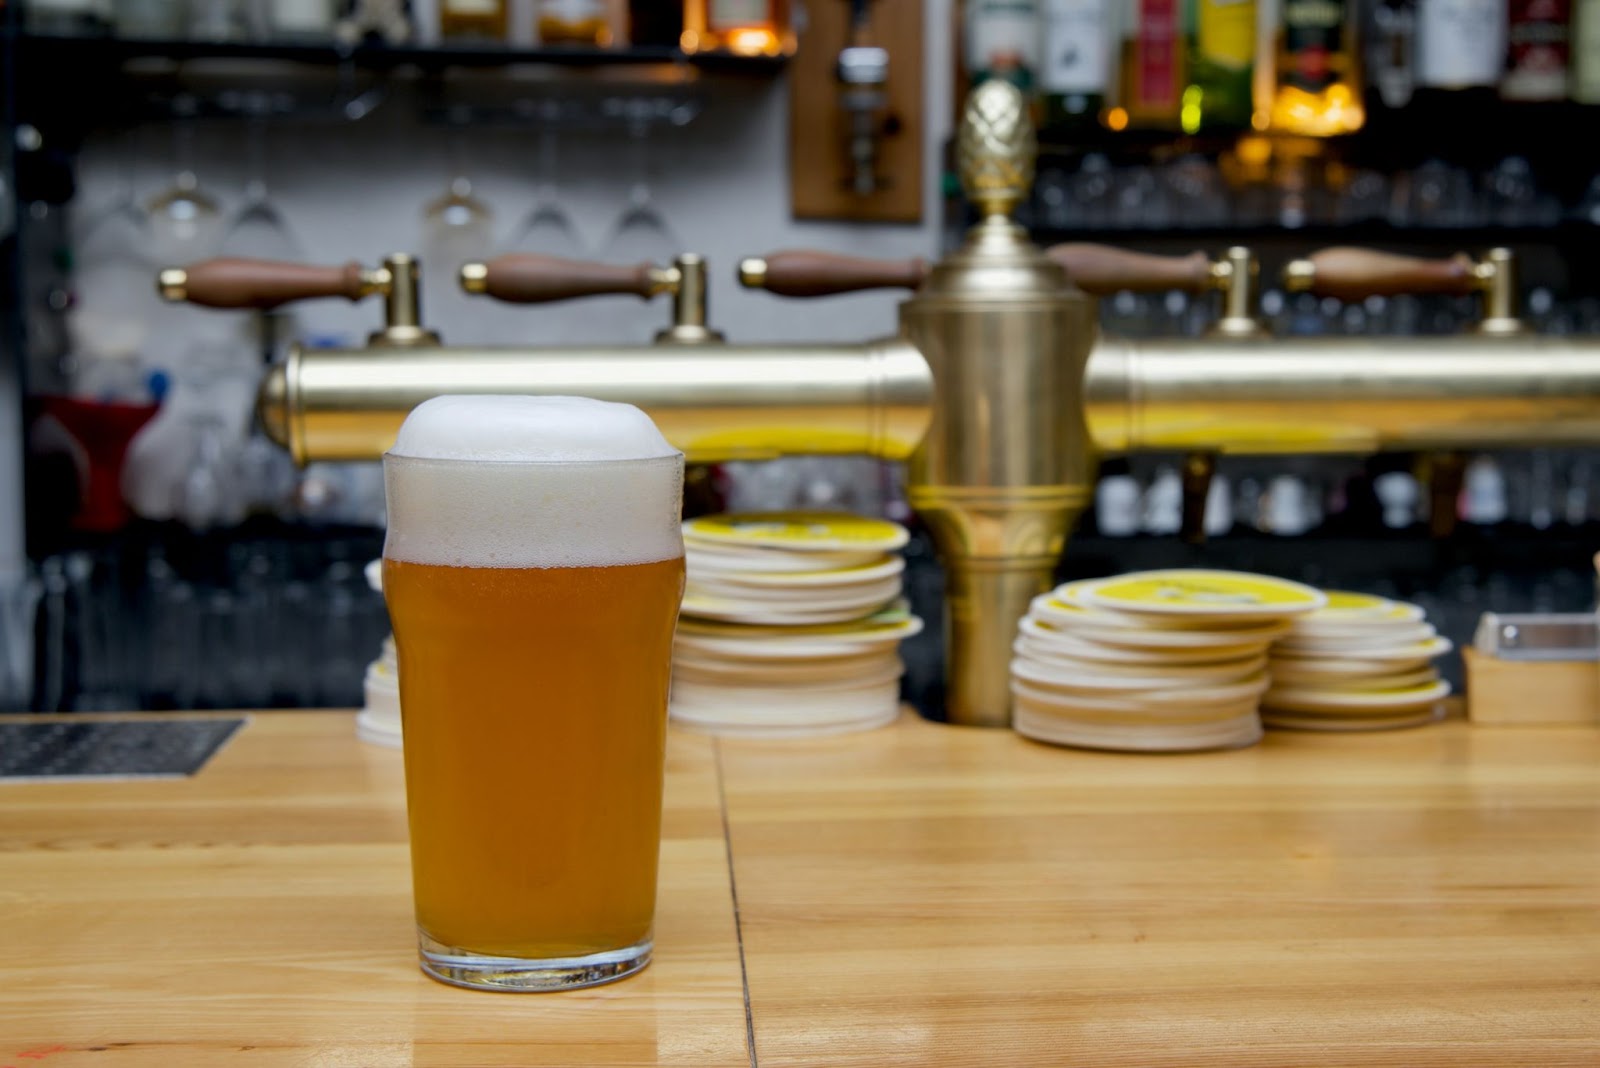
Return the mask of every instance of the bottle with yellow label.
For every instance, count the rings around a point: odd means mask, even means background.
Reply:
[[[1317,138],[1356,132],[1364,123],[1365,116],[1354,36],[1354,13],[1348,0],[1282,0],[1278,38],[1276,83],[1269,123],[1274,130]]]
[[[543,45],[592,45],[609,49],[616,37],[613,15],[604,0],[539,0],[538,12],[539,42]]]
[[[450,40],[505,41],[508,28],[508,0],[441,0],[439,7],[439,28],[441,36]]]
[[[1183,94],[1180,121],[1185,133],[1248,128],[1252,112],[1252,84],[1255,54],[1257,7],[1256,0],[1190,0],[1187,20],[1188,78]]]
[[[684,52],[723,51],[746,55],[788,55],[795,50],[795,38],[789,16],[789,0],[687,0],[684,10],[684,26],[680,42]]]

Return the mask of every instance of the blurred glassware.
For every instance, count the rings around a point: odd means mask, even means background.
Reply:
[[[1099,229],[1114,225],[1110,215],[1113,181],[1113,170],[1109,159],[1101,153],[1092,153],[1085,156],[1068,186],[1068,210],[1070,222],[1068,228]]]
[[[628,136],[631,178],[625,204],[613,227],[604,247],[603,258],[612,262],[648,261],[667,264],[684,248],[655,202],[651,187],[651,164],[648,141],[650,123],[659,106],[647,98],[609,99],[604,106],[607,112],[624,120]]]
[[[151,256],[161,265],[179,265],[194,262],[212,255],[224,231],[219,201],[201,187],[193,164],[194,114],[198,106],[192,96],[182,95],[174,101],[173,144],[176,171],[170,186],[151,197],[145,205],[150,218]]]
[[[245,199],[229,222],[219,247],[219,254],[238,257],[288,261],[299,261],[305,258],[304,250],[281,211],[269,195],[267,177],[267,132],[262,110],[267,104],[259,100],[252,106],[253,114],[247,130],[247,152],[249,172],[245,188]]]
[[[1408,195],[1400,218],[1393,220],[1397,224],[1423,227],[1456,228],[1483,225],[1483,214],[1470,175],[1466,170],[1438,159],[1431,159],[1410,172]]]
[[[444,193],[428,201],[422,208],[421,264],[424,313],[430,321],[448,326],[452,340],[469,343],[493,340],[490,319],[479,305],[460,290],[457,273],[464,262],[486,259],[494,247],[494,212],[490,205],[475,195],[472,181],[467,177],[466,152],[466,131],[471,115],[463,110],[452,114],[450,138],[451,175]]]
[[[1226,187],[1216,166],[1205,157],[1195,153],[1189,153],[1165,165],[1160,174],[1169,194],[1171,211],[1176,225],[1184,227],[1219,227],[1228,223],[1228,200]]]
[[[107,204],[87,216],[74,240],[74,301],[67,315],[67,327],[78,356],[131,357],[142,352],[156,307],[149,282],[156,264],[150,258],[152,231],[150,215],[136,202],[130,170],[131,150],[113,139],[109,146],[114,160],[115,187]]]
[[[1589,183],[1574,209],[1573,216],[1577,221],[1591,225],[1600,226],[1600,174],[1597,174]]]
[[[607,113],[623,119],[627,127],[631,179],[625,203],[598,257],[608,263],[638,263],[669,264],[685,247],[654,199],[648,139],[651,120],[662,116],[663,102],[644,98],[613,98],[603,104]],[[612,300],[613,310],[608,313],[611,329],[627,340],[642,341],[650,338],[665,325],[666,315],[657,303],[630,297]]]
[[[1418,521],[1420,508],[1424,502],[1420,484],[1411,474],[1401,471],[1390,471],[1378,476],[1373,483],[1373,488],[1382,508],[1383,524],[1390,529],[1406,529]]]
[[[274,40],[315,42],[333,38],[335,16],[338,5],[334,0],[272,0],[268,5],[267,29]]]
[[[1128,229],[1165,229],[1173,224],[1173,207],[1171,195],[1148,166],[1138,165],[1116,171],[1112,189],[1111,220],[1113,226]]]
[[[1390,197],[1390,183],[1382,173],[1372,170],[1356,170],[1339,190],[1334,204],[1334,221],[1340,224],[1357,223],[1383,219],[1388,213]]]
[[[1181,477],[1176,467],[1162,463],[1158,468],[1143,498],[1141,529],[1146,533],[1157,535],[1175,534],[1181,529],[1183,492]]]
[[[269,37],[271,0],[188,0],[189,24],[188,36],[195,40],[219,42],[236,41],[259,41]]]
[[[1525,157],[1511,156],[1500,161],[1484,178],[1484,197],[1487,219],[1491,224],[1512,227],[1556,225],[1560,217],[1559,201],[1539,188],[1531,165]]]
[[[1065,172],[1058,168],[1051,168],[1040,171],[1035,181],[1035,223],[1047,229],[1061,230],[1082,228],[1082,224],[1073,212],[1069,191],[1069,180]]]
[[[1141,522],[1141,490],[1138,482],[1131,474],[1110,474],[1099,479],[1095,489],[1095,520],[1100,534],[1107,537],[1130,537],[1139,533]]]
[[[533,204],[504,247],[506,252],[531,253],[563,257],[580,257],[584,254],[583,244],[572,216],[561,203],[558,185],[558,129],[561,107],[558,101],[548,99],[537,102],[535,114],[539,125],[535,196]]]
[[[119,37],[175,40],[183,37],[188,24],[187,4],[182,0],[115,0],[112,6],[115,32]]]
[[[32,707],[35,660],[35,632],[37,608],[41,593],[41,584],[24,569],[12,574],[0,574],[0,711],[31,711]]]

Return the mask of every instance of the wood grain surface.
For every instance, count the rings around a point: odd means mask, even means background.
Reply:
[[[776,745],[724,740],[720,747],[759,1065],[1072,1065],[1077,1066],[1600,1065],[1600,730],[1474,730],[1459,721],[1411,731],[1334,735],[1271,731],[1263,745],[1235,752],[1153,756],[1052,749],[1003,731],[934,726],[908,717],[895,728],[866,735]]]
[[[421,975],[415,957],[400,752],[359,743],[349,713],[260,713],[192,780],[0,785],[0,1066],[55,1068],[236,1064],[381,1068],[404,1065],[749,1065],[744,1005],[711,740],[675,735],[669,747],[656,961],[626,982],[560,995],[491,994],[448,988]]]
[[[1005,732],[929,725],[908,715],[892,728],[842,738],[758,742],[671,736],[657,961],[639,977],[585,992],[517,996],[453,990],[424,978],[414,964],[399,754],[356,742],[348,713],[261,713],[190,781],[0,784],[0,1066],[299,1065],[1143,1065],[1600,1065],[1600,732],[1591,728],[1472,728],[1459,720],[1412,731],[1341,735],[1275,733],[1248,751],[1170,756],[1100,754],[1044,747]],[[746,977],[754,1053],[746,1045]]]

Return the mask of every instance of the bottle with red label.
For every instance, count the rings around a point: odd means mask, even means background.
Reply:
[[[1508,100],[1527,101],[1552,101],[1566,97],[1569,70],[1571,5],[1570,0],[1510,0],[1508,29],[1509,61],[1500,86],[1501,95]]]
[[[1129,126],[1176,129],[1179,125],[1182,96],[1185,85],[1185,55],[1181,7],[1178,0],[1128,0],[1120,50],[1117,106],[1108,113],[1108,124],[1117,130]]]

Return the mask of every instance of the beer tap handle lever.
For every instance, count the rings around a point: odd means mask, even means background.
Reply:
[[[420,286],[417,261],[408,254],[391,254],[380,267],[368,268],[352,261],[339,267],[235,258],[219,258],[159,271],[157,289],[165,301],[189,303],[210,308],[270,310],[297,301],[325,298],[342,298],[354,302],[379,293],[385,297],[385,327],[368,338],[371,345],[396,346],[439,343],[439,335],[420,326]]]
[[[745,288],[760,289],[787,297],[814,297],[888,288],[917,289],[926,277],[929,265],[921,258],[892,259],[869,259],[811,250],[787,250],[741,260],[738,279]]]
[[[1517,335],[1528,329],[1516,312],[1517,280],[1514,254],[1507,248],[1493,248],[1478,262],[1461,252],[1444,259],[1427,259],[1353,247],[1333,247],[1289,263],[1284,270],[1285,288],[1348,301],[1369,297],[1411,294],[1446,294],[1463,295],[1484,294],[1484,317],[1475,330],[1480,333],[1496,336]]]
[[[484,295],[509,303],[545,303],[606,295],[634,295],[646,301],[665,292],[674,296],[673,325],[655,335],[658,344],[702,343],[723,341],[722,335],[707,326],[707,292],[706,261],[699,254],[683,253],[667,268],[647,262],[625,265],[567,259],[531,254],[508,254],[486,261],[465,263],[460,270],[460,284],[467,293]]]
[[[1140,253],[1094,243],[1065,243],[1046,248],[1046,254],[1061,267],[1078,288],[1094,296],[1106,296],[1120,291],[1141,292],[1162,292],[1174,290],[1201,294],[1215,289],[1223,294],[1223,314],[1210,330],[1213,335],[1234,338],[1262,337],[1266,332],[1253,313],[1259,268],[1255,255],[1247,248],[1234,246],[1215,262],[1200,250],[1180,257]]]

